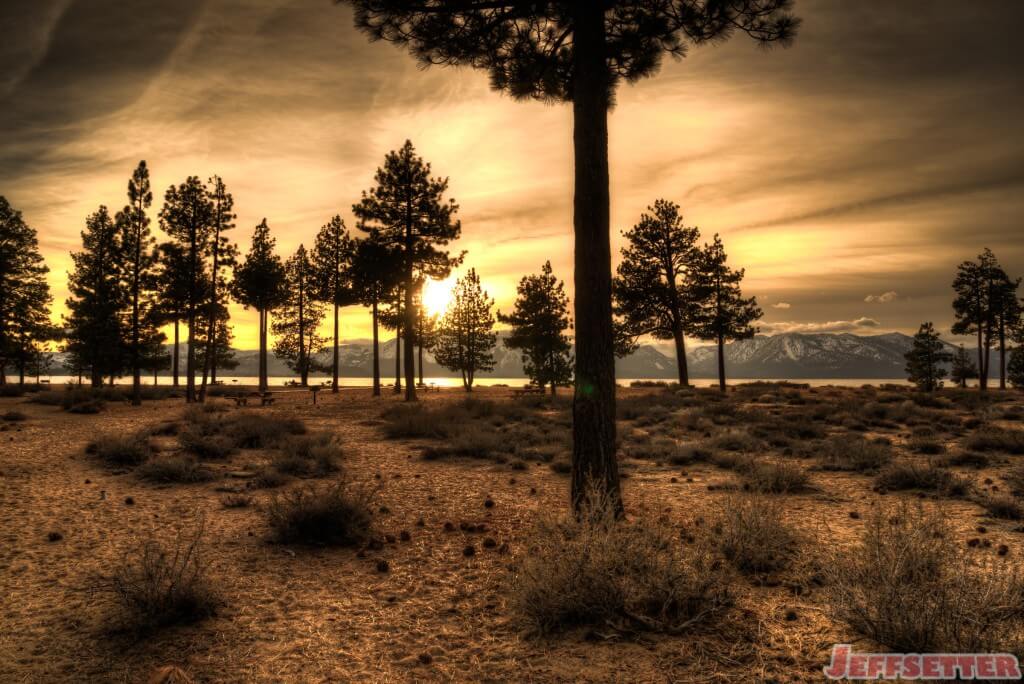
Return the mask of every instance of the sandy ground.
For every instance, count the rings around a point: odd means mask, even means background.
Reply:
[[[412,540],[389,543],[380,551],[292,548],[270,543],[261,508],[272,491],[257,490],[252,508],[226,509],[223,490],[243,484],[226,475],[263,454],[242,451],[217,468],[219,477],[210,483],[164,486],[145,484],[130,472],[111,472],[83,452],[87,443],[101,433],[132,431],[181,416],[181,400],[154,401],[137,408],[113,403],[100,415],[76,415],[15,399],[0,399],[0,413],[14,408],[28,414],[28,421],[6,424],[0,442],[0,682],[137,682],[162,665],[179,664],[198,681],[234,682],[403,681],[819,681],[832,643],[863,643],[844,626],[830,620],[805,563],[774,582],[743,582],[734,609],[715,629],[678,637],[650,635],[627,638],[576,631],[545,639],[526,636],[507,606],[511,568],[536,517],[567,509],[568,478],[538,462],[521,471],[483,459],[421,460],[422,441],[385,440],[378,421],[383,407],[399,401],[394,395],[374,400],[367,389],[344,389],[339,396],[322,393],[317,407],[304,392],[284,396],[275,406],[256,410],[301,417],[312,430],[329,430],[345,445],[344,466],[351,479],[377,487],[378,528],[388,535],[409,531]],[[205,520],[206,552],[222,605],[215,617],[194,625],[171,628],[138,641],[110,632],[111,606],[88,592],[96,576],[108,571],[143,538],[173,539],[179,530],[193,530],[199,519]],[[703,463],[682,468],[626,459],[624,493],[630,515],[664,512],[673,523],[715,513],[726,494],[708,486],[735,481],[735,474]],[[784,496],[787,518],[806,535],[805,550],[853,542],[864,523],[849,512],[865,513],[880,498],[865,475],[813,471],[807,492]],[[943,499],[965,541],[982,522],[993,547],[1007,543],[1011,555],[1024,553],[1017,523],[984,518],[981,507],[967,501]],[[447,390],[422,397],[425,402],[461,401],[462,390]],[[485,524],[486,532],[444,531],[444,522]],[[480,388],[477,397],[513,402],[506,388]],[[984,489],[983,479],[998,474],[962,469]],[[898,445],[907,430],[888,431]],[[390,572],[377,572],[380,558],[388,560]],[[50,543],[46,536],[55,530],[64,538]],[[462,553],[469,543],[477,549],[471,558]],[[889,501],[915,494],[883,495]],[[485,549],[487,536],[498,544]]]

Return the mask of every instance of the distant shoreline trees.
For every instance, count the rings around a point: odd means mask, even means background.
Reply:
[[[568,299],[564,290],[564,283],[554,276],[550,261],[546,261],[540,274],[524,276],[517,286],[517,296],[512,313],[507,315],[498,312],[498,321],[511,326],[511,332],[504,342],[505,347],[520,350],[524,371],[534,384],[542,388],[548,384],[553,397],[556,393],[556,386],[570,383],[572,376],[571,343],[565,331],[571,328],[568,307]]]
[[[316,293],[318,298],[332,307],[333,313],[332,374],[332,393],[339,393],[339,368],[340,364],[339,351],[340,340],[339,321],[339,308],[359,303],[352,286],[352,263],[355,247],[342,218],[337,215],[322,227],[316,238],[311,257],[316,275]]]
[[[414,298],[418,281],[424,277],[445,278],[461,261],[463,256],[452,257],[442,248],[461,236],[461,224],[455,217],[459,207],[453,199],[444,200],[448,178],[431,178],[431,165],[418,156],[411,142],[407,140],[400,150],[387,153],[384,165],[374,174],[376,186],[362,193],[362,199],[351,209],[358,220],[357,227],[396,250],[402,268],[401,301],[396,303],[396,345],[403,336],[406,342],[404,353],[405,401],[416,401],[414,352],[413,347],[417,317]],[[396,347],[396,370],[400,366]],[[402,380],[396,378],[396,388]]]
[[[243,263],[236,268],[233,289],[235,299],[244,306],[256,309],[258,316],[258,340],[259,348],[258,371],[258,388],[261,393],[268,390],[268,362],[267,357],[269,320],[272,311],[284,301],[285,270],[281,259],[275,252],[275,241],[271,234],[265,217],[254,229],[250,248]]]
[[[49,270],[40,254],[37,233],[24,220],[21,213],[13,208],[4,196],[0,196],[0,385],[7,384],[6,369],[10,362],[17,368],[19,385],[24,385],[25,376],[33,359],[42,353],[39,344],[56,336],[49,320],[49,307],[52,300],[46,276]]]
[[[492,309],[494,301],[482,287],[475,269],[471,268],[466,275],[456,281],[448,308],[439,322],[434,347],[434,356],[438,363],[449,370],[460,373],[465,391],[471,391],[477,373],[491,371],[494,366],[493,351],[497,336],[493,330],[495,319]]]
[[[944,378],[948,374],[945,365],[955,362],[953,354],[947,351],[936,330],[931,322],[924,322],[920,327],[913,339],[913,344],[911,348],[905,355],[908,380],[916,385],[919,390],[926,392],[932,392],[942,387]]]
[[[622,333],[632,340],[644,335],[674,340],[679,384],[685,387],[689,382],[684,336],[693,330],[695,314],[694,293],[692,287],[693,269],[698,250],[699,229],[685,226],[677,204],[659,198],[642,214],[638,223],[630,230],[623,233],[628,243],[621,251],[623,259],[618,266],[612,288],[614,313],[620,322]]]
[[[294,255],[285,262],[285,297],[271,328],[276,337],[274,349],[276,355],[287,360],[289,367],[300,376],[300,385],[307,388],[310,371],[317,368],[312,354],[324,346],[327,339],[319,335],[318,329],[324,317],[323,305],[314,298],[316,283],[316,273],[306,248],[300,244]]]

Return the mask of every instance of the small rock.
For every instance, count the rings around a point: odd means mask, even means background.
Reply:
[[[1003,556],[1007,555],[1009,551],[1009,547],[1005,544],[1000,544],[997,550],[998,555]]]
[[[494,507],[495,503],[492,499],[488,497],[485,501],[484,503],[484,507],[489,509]]]
[[[674,477],[671,477],[670,480],[671,483],[676,483],[678,482],[678,478]]]
[[[411,540],[411,534],[406,530],[401,530],[399,537],[402,542],[407,542]]]
[[[972,538],[967,541],[967,546],[972,548],[976,547],[980,544],[980,540],[977,538]]]
[[[420,517],[416,522],[416,526],[420,527],[424,527],[425,525],[425,521],[423,517]]]
[[[376,567],[377,571],[381,573],[385,573],[389,572],[390,566],[388,561],[384,559],[381,559],[377,561]]]
[[[977,532],[981,534],[985,534],[987,532],[987,528],[983,526],[978,526],[976,529]]]
[[[486,548],[494,548],[498,545],[495,539],[491,537],[486,537],[483,542],[483,546]]]
[[[386,533],[385,538],[386,543],[391,544],[395,544],[396,540],[395,536],[391,534],[387,534]]]
[[[860,519],[861,516],[860,516],[859,512],[855,511],[850,511],[848,516],[852,519],[857,520],[855,519]]]
[[[426,665],[430,665],[433,661],[433,657],[428,653],[425,652],[418,655],[418,660],[421,664]]]
[[[466,546],[463,550],[463,555],[466,557],[470,557],[475,556],[476,550],[474,546],[470,544]]]
[[[379,507],[379,513],[384,514],[386,514],[390,513],[390,509],[387,506],[383,505]]]
[[[134,505],[135,501],[134,501],[133,497],[129,496],[125,498],[124,503],[129,506]]]
[[[49,542],[55,542],[59,541],[63,539],[63,535],[59,532],[55,531],[48,532],[47,538]]]
[[[785,620],[790,622],[795,621],[799,618],[796,612],[792,610],[788,610],[785,615]]]
[[[451,532],[455,530],[455,528],[454,524],[449,521],[450,522],[445,522],[443,527],[446,532]]]

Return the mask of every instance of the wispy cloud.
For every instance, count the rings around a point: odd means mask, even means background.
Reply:
[[[870,303],[888,303],[898,298],[898,292],[890,290],[878,295],[867,295],[864,299],[865,302]]]
[[[842,320],[822,322],[783,322],[763,323],[759,326],[761,332],[770,334],[789,333],[822,333],[855,332],[877,329],[881,324],[878,320],[864,317],[853,320]]]

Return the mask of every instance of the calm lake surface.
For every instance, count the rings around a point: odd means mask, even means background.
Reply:
[[[764,379],[728,378],[728,384],[733,385],[754,382],[774,382],[783,381],[807,384],[811,386],[853,386],[891,384],[909,384],[905,378],[884,379],[838,378],[795,379],[791,378]],[[513,387],[520,387],[528,382],[523,378],[478,377],[473,384],[480,386],[507,385]],[[254,376],[238,376],[227,375],[217,377],[226,385],[257,385],[259,380]],[[372,387],[372,377],[348,377],[339,379],[343,387]],[[454,377],[426,377],[424,382],[436,384],[441,387],[461,387],[461,379]],[[717,378],[691,378],[691,383],[698,387],[708,387],[717,386]],[[618,378],[618,384],[628,387],[631,382],[638,381],[669,382],[665,379],[653,378]],[[77,377],[58,375],[48,377],[52,385],[57,385],[77,381]],[[288,376],[273,376],[268,379],[271,386],[284,386],[295,378]],[[171,385],[171,377],[160,376],[158,385]],[[310,377],[310,383],[330,382],[329,378],[317,377]],[[131,384],[131,377],[117,379],[115,384]],[[393,385],[393,378],[383,377],[381,383],[386,386]],[[143,385],[153,385],[152,377],[143,377]],[[184,385],[184,376],[180,377],[180,383]],[[26,381],[33,382],[34,378]]]

